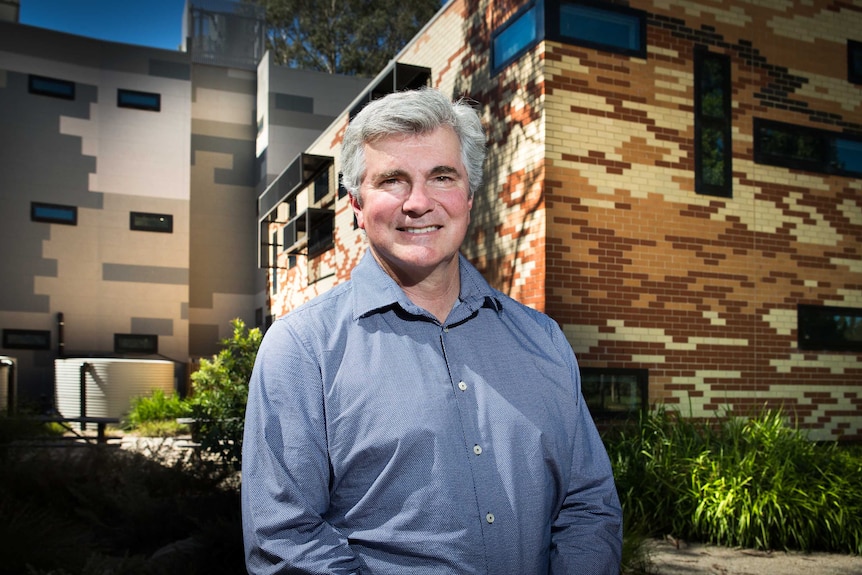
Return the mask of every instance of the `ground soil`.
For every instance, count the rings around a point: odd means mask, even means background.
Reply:
[[[738,549],[699,544],[689,544],[672,540],[649,541],[648,552],[656,575],[862,575],[862,557],[850,555],[823,553],[808,553],[777,551],[766,552],[747,549]]]

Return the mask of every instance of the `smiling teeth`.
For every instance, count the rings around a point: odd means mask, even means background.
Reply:
[[[404,228],[406,232],[414,234],[419,234],[434,231],[439,228],[436,226],[428,226],[421,228]]]

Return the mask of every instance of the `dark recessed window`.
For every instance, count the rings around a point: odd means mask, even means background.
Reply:
[[[697,193],[729,197],[732,195],[731,93],[730,59],[726,56],[712,53],[702,48],[695,51],[694,67],[695,77],[695,184]]]
[[[4,329],[2,334],[3,344],[3,348],[10,349],[18,349],[45,350],[50,348],[51,338],[51,334],[49,330],[8,329]]]
[[[117,96],[117,106],[152,111],[160,111],[160,94],[121,89],[118,89]]]
[[[797,328],[798,348],[804,350],[862,351],[862,309],[858,308],[806,305],[797,305]]]
[[[848,62],[848,80],[853,83],[862,84],[862,42],[850,40],[848,42],[847,58]]]
[[[642,11],[605,3],[593,2],[572,2],[548,0],[548,35],[549,39],[592,47],[599,49],[646,58],[646,14]]]
[[[135,212],[130,212],[130,230],[170,233],[173,231],[173,216],[168,214],[162,214]]]
[[[75,96],[75,83],[70,81],[34,75],[29,75],[29,92],[35,94],[70,100],[74,100]]]
[[[634,416],[646,411],[648,404],[648,369],[628,369],[594,368],[581,367],[582,393],[594,418],[622,418]]]
[[[39,222],[64,224],[67,225],[77,225],[77,207],[36,202],[31,202],[31,220]]]
[[[121,354],[158,354],[158,336],[153,334],[114,334],[114,353]]]
[[[834,132],[754,118],[754,160],[758,163],[829,174],[856,177],[862,176],[862,138]]]
[[[313,203],[318,203],[328,195],[330,187],[329,185],[330,181],[330,175],[328,169],[320,173],[315,179],[313,183]]]
[[[491,41],[492,57],[492,72],[498,71],[517,59],[536,44],[540,40],[542,33],[542,1],[536,3],[532,3],[517,13],[499,28],[493,32]]]

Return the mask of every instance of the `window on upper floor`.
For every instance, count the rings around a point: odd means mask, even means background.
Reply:
[[[158,353],[158,336],[153,334],[114,334],[114,353],[121,354],[146,354],[150,355]]]
[[[754,158],[757,163],[822,173],[853,177],[862,176],[862,137],[847,135],[835,132],[754,118]]]
[[[535,0],[525,6],[492,32],[491,43],[492,75],[497,73],[528,51],[538,43],[545,39],[643,58],[646,58],[646,13],[640,10],[593,0]]]
[[[695,52],[694,64],[695,80],[695,188],[697,193],[702,194],[730,197],[732,193],[731,88],[730,59],[724,55],[712,53],[704,48],[697,48]]]
[[[3,329],[2,336],[2,347],[6,349],[15,349],[44,350],[50,348],[51,338],[51,332],[47,330],[17,329]]]
[[[626,369],[581,367],[582,393],[594,418],[615,418],[636,417],[641,413],[646,411],[648,406],[648,369]]]
[[[68,225],[77,225],[77,207],[73,206],[35,202],[31,202],[31,220],[36,222],[53,223]]]
[[[150,111],[160,111],[160,94],[123,89],[118,89],[117,94],[117,103],[118,107],[122,107]]]
[[[169,233],[173,233],[173,216],[169,214],[163,214],[136,212],[130,212],[130,230]]]
[[[847,46],[848,76],[848,80],[853,83],[862,84],[862,42],[849,40]]]
[[[799,304],[797,308],[797,342],[800,350],[848,351],[862,352],[862,309],[845,307],[809,305]]]
[[[547,0],[547,35],[549,39],[645,58],[646,54],[646,12],[604,2],[586,1]]]
[[[75,100],[75,82],[64,80],[41,76],[29,74],[28,88],[30,93],[64,99]]]
[[[541,0],[527,5],[493,32],[491,40],[492,68],[493,72],[498,71],[517,59],[536,44],[542,35],[542,25],[543,4]]]

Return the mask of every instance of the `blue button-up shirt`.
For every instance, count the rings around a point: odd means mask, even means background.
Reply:
[[[292,573],[401,575],[536,574],[619,574],[622,518],[609,461],[581,394],[579,374],[573,351],[555,322],[492,288],[462,256],[460,300],[443,324],[411,301],[368,253],[345,282],[272,324],[262,343],[249,387],[242,470],[243,521],[248,570],[251,574]]]

